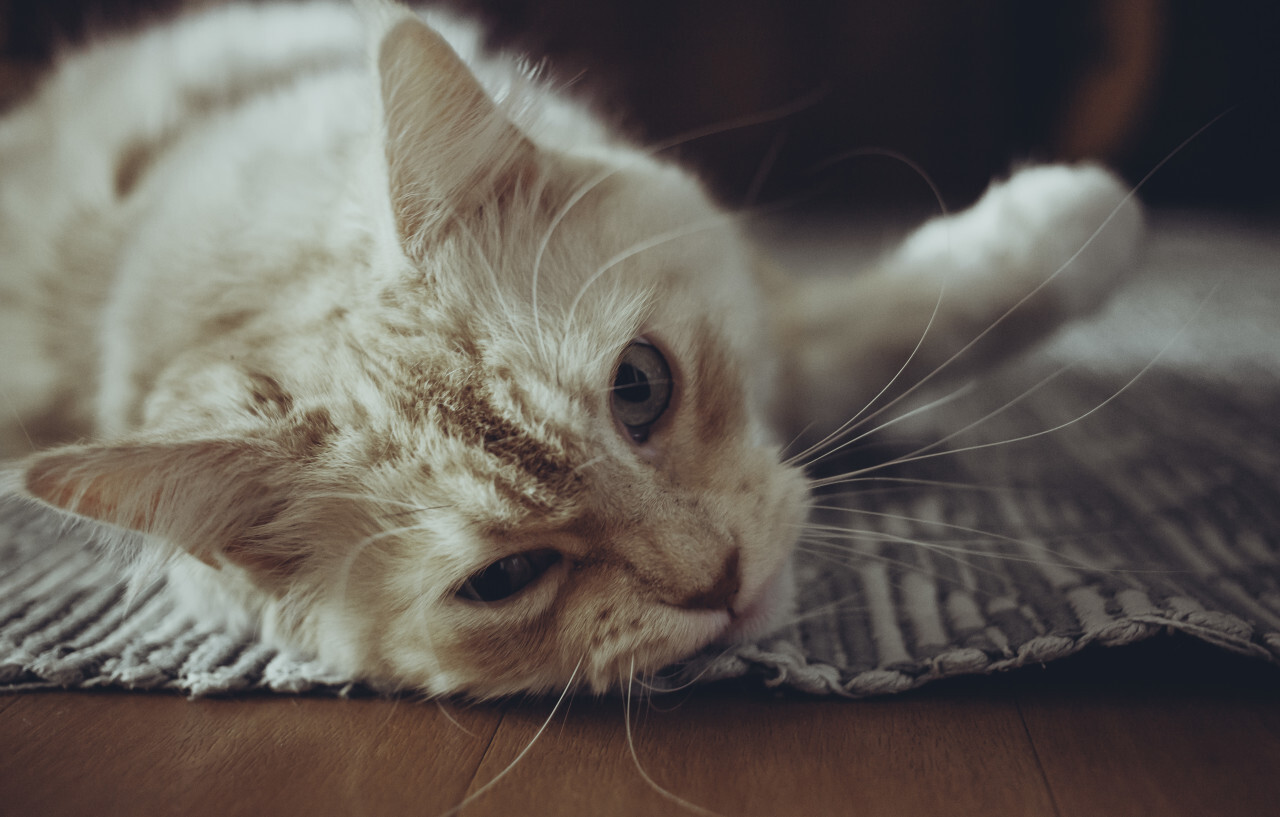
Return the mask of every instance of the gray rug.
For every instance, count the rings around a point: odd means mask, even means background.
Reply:
[[[763,643],[698,657],[665,678],[669,684],[755,675],[765,683],[820,694],[863,695],[901,691],[947,676],[994,671],[1064,657],[1092,643],[1122,645],[1171,629],[1280,664],[1280,258],[1280,231],[1272,224],[1251,227],[1177,218],[1158,221],[1149,262],[1103,315],[1060,336],[1042,352],[1010,365],[959,402],[885,435],[834,470],[901,457],[948,437],[925,457],[868,473],[878,478],[823,495],[800,559],[802,621]],[[316,664],[181,618],[162,586],[129,597],[119,577],[81,536],[36,517],[0,511],[0,690],[107,687],[178,690],[197,695],[259,690],[347,692],[350,683]],[[775,239],[781,255],[802,266],[835,265],[859,247],[825,233],[791,231]]]

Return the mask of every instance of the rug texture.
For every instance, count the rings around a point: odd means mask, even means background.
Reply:
[[[1091,643],[1122,645],[1171,629],[1271,662],[1280,662],[1280,235],[1274,224],[1250,227],[1186,218],[1158,220],[1147,263],[1101,316],[1064,333],[1038,353],[1008,366],[939,411],[927,412],[878,434],[870,457],[902,460],[821,494],[799,558],[800,621],[762,643],[702,655],[667,676],[667,684],[755,675],[765,683],[814,693],[858,696],[902,691],[947,676],[994,671],[1064,657]],[[199,695],[257,690],[346,692],[353,684],[316,663],[183,618],[163,585],[130,596],[117,572],[94,552],[93,542],[47,518],[0,507],[0,690],[70,687],[169,689]],[[796,265],[836,267],[848,263],[849,241],[802,230],[778,238],[779,254]],[[868,452],[827,465],[830,474],[867,465]]]

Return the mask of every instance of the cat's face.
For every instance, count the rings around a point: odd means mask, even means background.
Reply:
[[[747,285],[747,258],[736,233],[684,175],[646,165],[608,176],[566,211],[567,203],[611,168],[543,155],[528,173],[529,189],[512,189],[431,238],[420,259],[398,265],[385,284],[337,320],[349,346],[325,357],[344,383],[346,414],[329,413],[336,430],[317,450],[317,470],[337,494],[359,484],[367,532],[334,543],[329,571],[316,577],[317,592],[326,596],[321,631],[354,630],[349,641],[363,652],[356,664],[434,691],[505,692],[561,686],[575,670],[596,689],[612,686],[635,671],[652,671],[728,634],[752,635],[786,604],[785,565],[804,514],[804,481],[785,466],[764,431],[756,397],[770,365],[760,309]],[[281,364],[278,382],[291,394],[298,390]],[[312,374],[321,381],[334,377],[319,364]]]
[[[403,687],[486,696],[579,683],[601,690],[685,656],[714,641],[759,635],[789,604],[788,560],[806,509],[806,482],[782,463],[761,416],[773,365],[763,312],[751,283],[750,258],[734,226],[686,175],[631,152],[572,158],[537,147],[502,116],[444,42],[415,20],[393,26],[378,55],[387,133],[382,212],[354,258],[317,260],[308,303],[285,300],[170,366],[146,401],[144,431],[122,444],[64,449],[32,462],[26,488],[48,502],[170,541],[196,559],[179,556],[178,577],[255,611],[265,629],[310,647],[343,668]]]
[[[394,500],[379,529],[408,528],[370,545],[355,578],[365,597],[352,599],[352,612],[384,607],[379,659],[395,677],[422,678],[430,687],[507,691],[562,685],[575,668],[597,689],[617,683],[631,672],[654,670],[739,627],[756,628],[785,601],[784,566],[804,515],[804,482],[795,471],[784,467],[763,428],[757,398],[770,365],[761,314],[747,285],[747,263],[738,236],[683,175],[646,166],[612,175],[565,212],[566,202],[609,169],[602,165],[568,168],[565,161],[543,155],[538,161],[548,189],[513,190],[470,224],[453,225],[351,324],[378,365],[367,375],[385,404],[368,412],[380,419],[349,445],[372,453],[370,494]]]

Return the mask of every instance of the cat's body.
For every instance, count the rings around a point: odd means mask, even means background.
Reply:
[[[199,615],[219,615],[305,649],[355,676],[440,693],[491,695],[578,682],[600,690],[720,640],[759,636],[790,609],[790,554],[807,510],[807,481],[782,462],[776,434],[832,429],[885,387],[909,360],[903,383],[949,358],[1078,252],[1058,282],[1019,308],[984,341],[995,352],[1019,346],[1096,302],[1133,253],[1141,221],[1113,178],[1093,167],[1024,170],[970,211],[926,226],[874,271],[844,280],[788,280],[757,260],[735,225],[685,172],[626,144],[584,111],[527,76],[512,60],[482,57],[470,28],[432,18],[440,34],[399,10],[369,2],[362,21],[343,5],[229,7],[74,57],[32,101],[0,123],[0,388],[6,403],[0,436],[6,458],[80,437],[94,440],[24,457],[8,471],[6,491],[98,521],[119,551],[154,554]]]

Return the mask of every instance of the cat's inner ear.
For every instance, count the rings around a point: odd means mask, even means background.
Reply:
[[[377,60],[382,93],[391,202],[401,243],[410,256],[419,258],[432,233],[456,218],[464,218],[536,165],[536,150],[497,106],[461,58],[438,33],[416,18],[408,17],[396,24],[382,40]]]
[[[127,444],[103,446],[71,446],[35,456],[26,461],[23,476],[25,490],[36,499],[79,516],[160,538],[215,566],[225,559],[263,576],[281,577],[299,566],[304,554],[293,551],[285,538],[260,548],[261,533],[288,507],[289,461],[249,442],[239,441],[198,441],[168,444]]]

